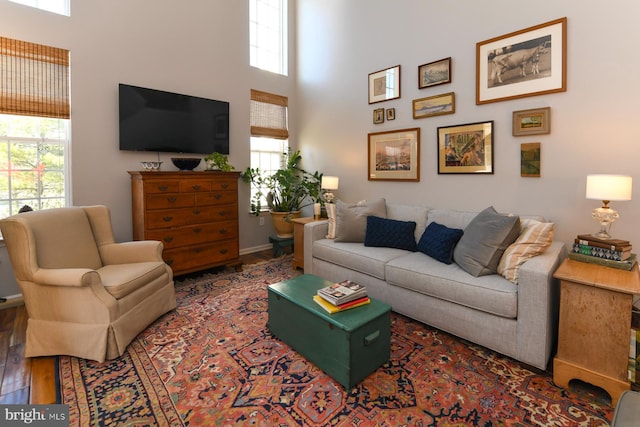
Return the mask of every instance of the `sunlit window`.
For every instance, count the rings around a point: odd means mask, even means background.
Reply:
[[[63,15],[70,16],[70,0],[9,0],[13,2],[21,4],[47,11]]]
[[[254,67],[284,75],[288,75],[287,54],[287,0],[249,0],[250,8],[250,65]]]

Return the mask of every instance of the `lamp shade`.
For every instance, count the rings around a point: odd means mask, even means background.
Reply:
[[[596,174],[596,175],[587,175],[586,198],[589,199],[613,201],[626,201],[631,200],[632,190],[632,176]]]
[[[322,189],[331,190],[338,190],[339,178],[335,176],[323,176],[321,182],[321,187]]]

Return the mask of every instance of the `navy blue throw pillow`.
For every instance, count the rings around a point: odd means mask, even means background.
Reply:
[[[463,234],[463,230],[450,228],[440,224],[433,222],[428,225],[420,239],[417,246],[418,251],[422,252],[435,259],[446,264],[451,264],[453,261],[453,250]]]
[[[386,247],[402,249],[412,251],[416,251],[416,243],[414,234],[416,223],[412,221],[401,221],[382,218],[374,216],[368,216],[364,244],[365,246],[380,247]]]

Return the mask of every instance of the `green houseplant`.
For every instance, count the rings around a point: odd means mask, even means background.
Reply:
[[[251,183],[256,191],[252,194],[250,208],[252,214],[258,216],[263,210],[262,199],[266,199],[268,210],[272,214],[272,218],[280,216],[282,220],[289,223],[288,229],[294,227],[289,221],[299,215],[301,209],[321,200],[321,182],[322,174],[316,171],[312,173],[306,171],[299,165],[302,157],[299,150],[292,153],[284,154],[285,158],[284,167],[270,174],[265,173],[257,168],[248,167],[241,175],[242,180],[247,183]],[[280,237],[287,237],[292,231],[277,232]],[[277,231],[279,226],[274,222]]]
[[[229,163],[227,155],[218,152],[214,152],[204,157],[204,159],[207,165],[207,170],[219,170],[225,172],[232,171],[235,167]]]

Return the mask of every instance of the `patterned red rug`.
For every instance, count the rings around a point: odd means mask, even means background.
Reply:
[[[584,383],[567,390],[554,386],[550,373],[534,372],[511,359],[393,313],[391,360],[352,389],[346,390],[283,343],[271,336],[267,328],[267,285],[300,274],[291,270],[291,256],[274,261],[245,267],[242,273],[221,273],[186,279],[177,284],[178,308],[160,319],[137,337],[121,358],[103,363],[68,357],[59,357],[61,402],[70,405],[70,425],[77,426],[217,426],[253,425],[260,426],[606,426],[613,415],[607,394]]]

